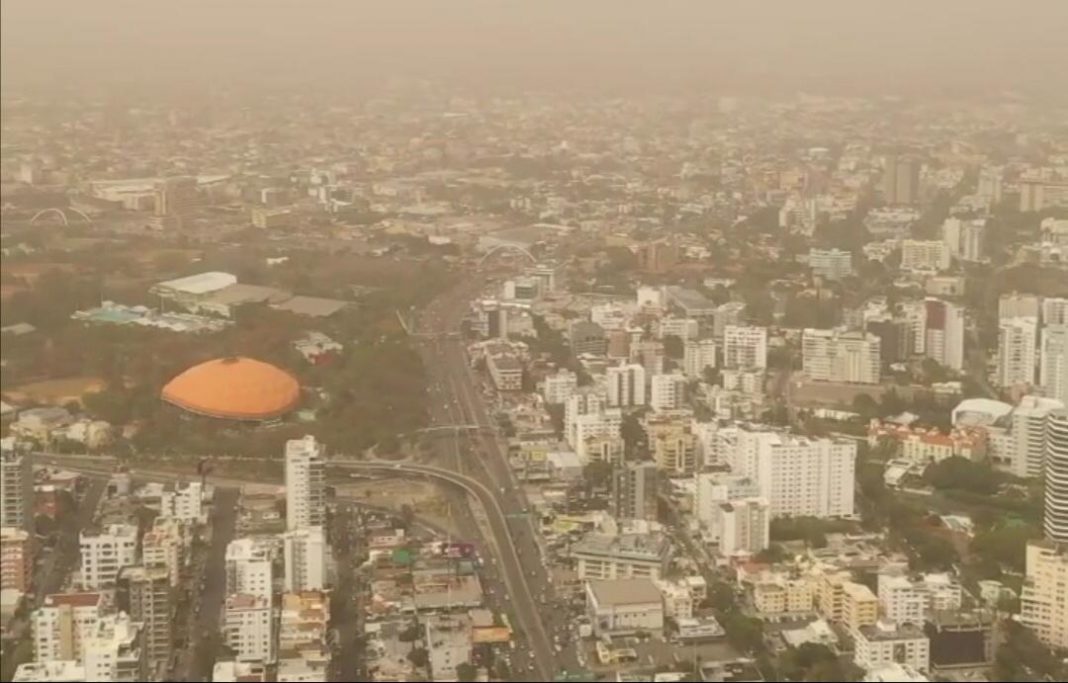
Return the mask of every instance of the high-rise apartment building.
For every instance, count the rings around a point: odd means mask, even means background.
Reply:
[[[188,555],[186,546],[183,536],[184,531],[183,524],[172,519],[156,518],[153,527],[143,534],[141,544],[141,564],[148,568],[164,567],[168,573],[172,587],[178,587],[182,570],[188,562]]]
[[[987,226],[985,220],[979,219],[964,221],[960,236],[959,257],[962,261],[971,262],[980,262],[985,260]]]
[[[873,334],[842,329],[829,330],[806,328],[803,333],[802,344],[803,370],[810,379],[820,381],[877,384],[880,379],[881,338]]]
[[[1030,386],[1034,385],[1036,361],[1037,318],[1002,318],[999,323],[998,360],[996,381],[998,385],[1003,387]]]
[[[964,349],[965,321],[963,308],[945,301],[933,298],[927,298],[924,303],[925,316],[924,333],[924,355],[953,370],[962,371],[964,362]]]
[[[223,623],[223,640],[235,653],[239,660],[260,660],[266,663],[273,663],[275,659],[275,631],[271,599],[247,594],[229,595],[225,600]]]
[[[655,463],[667,476],[693,474],[697,464],[697,439],[689,425],[670,420],[663,422],[655,422],[647,424],[646,429],[650,449]]]
[[[585,387],[572,394],[565,403],[564,418],[564,432],[565,440],[574,448],[578,446],[578,426],[579,418],[588,415],[599,415],[605,412],[607,405],[607,397],[603,391]]]
[[[323,527],[305,527],[282,534],[283,554],[285,567],[284,590],[288,592],[311,590],[323,590],[328,585],[328,558],[329,552]]]
[[[128,524],[113,524],[99,530],[86,530],[81,532],[79,538],[81,561],[80,574],[82,587],[93,590],[114,586],[117,575],[123,567],[141,564],[138,549],[138,529],[136,525]]]
[[[620,464],[613,470],[611,509],[612,515],[618,519],[632,519],[657,520],[657,479],[658,469],[653,461]]]
[[[942,228],[943,241],[952,256],[962,261],[978,262],[983,260],[985,246],[986,226],[986,221],[982,219],[962,219],[955,217],[945,219]]]
[[[723,356],[725,368],[765,368],[767,364],[767,331],[765,327],[737,325],[727,325],[724,330],[724,352]]]
[[[270,599],[273,594],[273,561],[278,552],[278,544],[272,539],[245,537],[230,542],[227,547],[225,557],[227,594],[244,594]]]
[[[758,497],[761,490],[755,480],[743,475],[720,471],[718,472],[699,472],[694,475],[693,515],[708,529],[711,538],[719,539],[719,508],[722,503],[740,499]]]
[[[746,426],[721,429],[717,433],[718,449],[734,474],[748,476],[757,482],[761,496],[769,501],[772,516],[848,517],[854,514],[854,482],[856,451],[856,442],[826,438],[814,439],[781,432]]]
[[[1039,378],[1039,385],[1044,396],[1056,399],[1068,404],[1068,324],[1048,324],[1041,330],[1041,346]]]
[[[769,547],[770,527],[770,506],[766,499],[758,497],[731,500],[720,504],[717,510],[719,534],[719,553],[725,556],[731,556],[739,554],[755,554]]]
[[[1050,412],[1047,419],[1044,472],[1044,519],[1043,526],[1046,538],[1056,542],[1068,544],[1068,410],[1062,408]],[[1063,598],[1068,603],[1068,593]]]
[[[704,375],[705,368],[716,368],[716,359],[717,347],[714,339],[704,339],[702,340],[691,340],[687,341],[684,348],[683,369],[686,377],[701,379]]]
[[[1065,588],[1068,584],[1068,544],[1046,540],[1028,542],[1026,550],[1026,567],[1025,580],[1020,597],[1020,623],[1032,630],[1041,642],[1052,648],[1068,649],[1068,599]]]
[[[1030,477],[1037,478],[1043,476],[1046,457],[1046,444],[1049,416],[1053,411],[1064,408],[1065,404],[1057,400],[1029,395],[1023,397],[1011,414],[1008,443],[1011,452],[1009,457],[1012,473],[1019,477]]]
[[[985,166],[980,170],[978,180],[977,195],[987,200],[990,205],[996,204],[1002,202],[1002,169],[998,167]]]
[[[625,442],[619,434],[613,435],[600,435],[588,437],[582,446],[586,462],[602,462],[613,465],[619,465],[623,463],[625,452]]]
[[[605,375],[608,405],[614,407],[624,407],[645,405],[647,401],[646,396],[646,369],[640,364],[633,363],[607,368]]]
[[[20,449],[13,438],[0,440],[3,445],[0,449],[0,526],[19,528],[33,533],[33,478],[30,452]]]
[[[919,160],[912,156],[892,154],[886,156],[882,184],[883,198],[887,204],[916,204],[919,200],[919,180],[920,164]]]
[[[117,579],[116,602],[118,609],[127,612],[134,621],[141,624],[143,629],[146,665],[153,680],[162,680],[169,666],[174,649],[174,619],[175,603],[168,573],[165,567],[148,568],[141,566],[121,568]]]
[[[676,410],[684,405],[687,380],[685,376],[680,373],[672,373],[670,374],[660,374],[652,376],[650,383],[650,390],[649,405],[655,410]]]
[[[1068,325],[1068,298],[1049,297],[1042,300],[1041,317],[1042,324],[1047,326],[1060,325]]]
[[[325,522],[325,448],[312,436],[308,435],[300,439],[287,441],[285,452],[286,520],[286,530],[293,530],[310,526],[322,526]]]

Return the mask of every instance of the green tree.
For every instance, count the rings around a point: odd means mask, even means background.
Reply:
[[[928,466],[924,476],[936,489],[957,489],[985,495],[995,494],[999,489],[999,481],[1000,477],[988,464],[974,462],[966,458],[958,456],[953,456]]]
[[[721,581],[712,584],[707,593],[707,599],[710,606],[718,612],[728,612],[735,610],[735,597],[733,588],[731,584],[726,582]]]
[[[706,366],[702,372],[704,382],[711,385],[722,386],[722,370],[718,368],[710,366]]]
[[[761,551],[754,556],[754,561],[763,563],[776,564],[785,561],[791,557],[783,548],[781,544],[776,543],[772,543],[765,549]]]
[[[1041,530],[1034,525],[1004,524],[994,528],[978,531],[971,542],[970,549],[983,560],[996,563],[1000,566],[1007,567],[1015,571],[1023,571],[1027,541],[1041,536]]]
[[[804,681],[847,680],[842,674],[838,662],[838,658],[830,649],[823,645],[810,643],[805,643],[797,648],[790,648],[784,651],[780,657],[776,667],[781,677],[788,681]],[[830,678],[826,676],[836,674],[837,678]]]
[[[758,619],[746,616],[738,612],[731,612],[726,614],[722,620],[722,624],[726,633],[728,642],[743,653],[752,653],[762,649],[764,645],[763,640],[763,623]]]
[[[398,640],[401,642],[413,642],[418,639],[421,633],[421,630],[417,622],[413,621],[402,631],[398,635]]]
[[[870,419],[879,415],[879,408],[878,404],[872,396],[866,393],[861,393],[854,396],[852,403],[853,411],[859,414],[866,419]]]
[[[427,666],[429,659],[427,650],[423,648],[413,648],[407,655],[408,660],[412,663],[412,665],[418,668],[424,668]]]
[[[463,662],[456,666],[457,678],[458,681],[475,681],[477,678],[478,670],[475,666],[468,662]]]

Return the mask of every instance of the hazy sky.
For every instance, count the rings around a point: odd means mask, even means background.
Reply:
[[[665,81],[705,84],[757,81],[778,87],[796,83],[806,87],[864,86],[889,92],[943,85],[973,89],[1036,88],[1054,93],[1068,91],[1068,0],[368,0],[2,0],[2,68],[6,82],[79,80],[176,82],[281,81],[332,83],[406,75],[537,85],[650,85]]]

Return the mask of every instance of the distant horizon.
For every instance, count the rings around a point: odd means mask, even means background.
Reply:
[[[426,79],[457,88],[575,90],[634,94],[703,88],[766,92],[799,91],[930,96],[943,92],[972,96],[1009,91],[1058,100],[1068,97],[1068,45],[1062,30],[1068,23],[1068,1],[1034,0],[1010,6],[997,0],[928,3],[904,0],[882,6],[836,0],[774,4],[761,10],[739,2],[612,3],[599,0],[571,5],[553,1],[506,6],[486,0],[320,3],[312,11],[295,3],[192,0],[178,4],[108,0],[89,3],[7,0],[2,5],[2,71],[5,88],[70,84],[151,85],[155,88],[230,87],[242,83],[252,87],[363,89],[395,78]]]

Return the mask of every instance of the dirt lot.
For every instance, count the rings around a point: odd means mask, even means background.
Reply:
[[[5,396],[10,400],[19,403],[29,402],[61,406],[71,401],[79,401],[84,394],[101,390],[105,388],[105,381],[99,377],[85,376],[79,376],[24,384],[5,392]]]
[[[416,482],[409,480],[357,480],[352,483],[336,485],[337,497],[342,498],[350,498],[365,504],[399,511],[403,505],[409,505],[417,516],[432,519],[440,526],[459,535],[458,521],[452,518],[468,514],[466,510],[453,509],[457,503],[454,496],[447,495],[436,485],[424,482]]]

